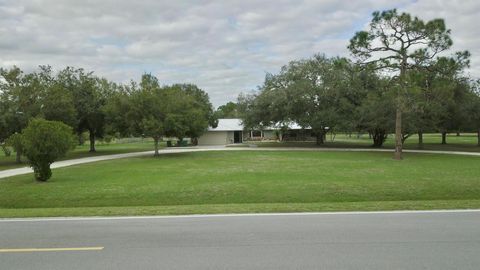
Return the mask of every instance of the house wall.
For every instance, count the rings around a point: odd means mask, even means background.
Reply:
[[[233,144],[234,142],[234,131],[228,131],[227,134],[227,138],[226,143],[229,144]]]
[[[234,142],[234,131],[206,131],[198,140],[198,145],[220,145],[233,144]]]
[[[229,141],[229,133],[231,132],[226,131],[208,131],[203,134],[203,135],[199,137],[198,142],[199,145],[224,145],[228,143]],[[233,142],[233,131],[231,135]]]

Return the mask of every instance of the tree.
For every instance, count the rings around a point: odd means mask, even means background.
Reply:
[[[349,49],[362,63],[375,64],[377,68],[395,74],[393,78],[397,85],[396,90],[395,143],[395,153],[394,158],[398,160],[402,158],[403,139],[402,128],[402,114],[405,109],[406,105],[404,98],[409,87],[408,82],[408,71],[414,69],[427,65],[441,52],[447,50],[452,44],[450,37],[450,30],[446,29],[445,24],[443,19],[436,19],[425,22],[416,17],[412,17],[406,13],[399,14],[395,9],[381,12],[377,11],[373,13],[373,18],[369,26],[369,31],[358,31],[350,41]]]
[[[472,88],[472,97],[470,105],[471,113],[468,115],[470,115],[471,127],[477,131],[477,144],[480,148],[480,81],[476,80],[473,84]]]
[[[287,89],[291,92],[288,94],[291,105],[289,107],[292,111],[292,119],[304,128],[310,127],[317,138],[317,144],[323,144],[327,131],[333,132],[337,129],[351,126],[351,122],[353,117],[353,109],[358,101],[358,93],[352,83],[355,79],[356,73],[348,60],[343,58],[327,58],[321,55],[318,55],[306,61],[304,66],[298,77],[291,81]]]
[[[233,102],[229,102],[225,104],[220,106],[219,106],[215,112],[216,117],[219,118],[238,118],[239,116],[238,108],[238,104]]]
[[[322,55],[317,55],[309,59],[292,62],[282,68],[279,74],[274,75],[268,74],[259,92],[251,96],[239,96],[239,107],[244,123],[248,128],[272,126],[282,127],[296,121],[302,128],[311,128],[317,139],[317,144],[324,144],[326,132],[341,128],[353,127],[353,114],[362,94],[354,86],[359,79],[354,66],[345,58],[328,58]]]
[[[366,131],[371,137],[373,141],[372,147],[382,147],[389,133],[391,133],[394,129],[395,102],[393,93],[389,90],[389,80],[380,77],[371,70],[366,69],[361,72],[362,83],[361,90],[365,95],[359,98],[360,104],[355,107],[355,117],[356,129],[359,131]]]
[[[105,120],[104,107],[112,91],[111,87],[115,87],[115,85],[93,75],[93,72],[86,72],[82,69],[75,69],[71,67],[67,67],[57,75],[57,80],[58,86],[70,92],[73,97],[74,104],[76,115],[76,122],[75,131],[79,137],[85,131],[89,131],[90,152],[95,152],[95,142],[96,138],[102,138],[105,130]]]
[[[17,163],[21,163],[21,156],[22,156],[24,152],[22,140],[22,135],[19,133],[13,133],[6,141],[6,145],[12,147],[16,153],[16,161]]]
[[[132,92],[137,88],[136,83],[133,82],[129,85],[120,85],[117,90],[112,93],[105,106],[103,110],[105,114],[105,119],[106,125],[105,129],[107,134],[116,134],[120,136],[128,137],[135,133],[132,129],[131,118],[130,116],[132,108],[132,97],[131,99]]]
[[[216,125],[214,122],[213,107],[209,101],[208,96],[205,92],[194,85],[181,85],[177,84],[170,87],[164,87],[164,105],[166,114],[165,123],[165,135],[171,137],[176,137],[182,142],[183,138],[190,137],[194,143],[201,134],[206,131],[209,125],[212,126]]]
[[[459,52],[453,57],[439,57],[429,68],[429,73],[434,73],[431,79],[428,83],[428,87],[434,90],[437,106],[438,106],[436,118],[436,130],[441,132],[442,138],[441,144],[447,144],[446,138],[447,132],[453,131],[458,132],[466,123],[468,117],[468,113],[465,106],[468,102],[468,93],[470,89],[469,79],[463,75],[463,70],[469,66],[469,52]]]
[[[154,139],[154,143],[155,151],[154,156],[159,156],[159,141],[165,134],[165,125],[166,113],[164,105],[164,96],[163,94],[157,78],[149,74],[143,74],[139,85],[133,82],[127,88],[126,93],[128,93],[127,109],[124,113],[125,120],[124,121],[126,126],[128,126],[128,131],[135,135],[138,135],[144,137],[150,137]],[[116,101],[123,101],[122,97]],[[118,104],[117,107],[118,108],[123,104]]]
[[[23,149],[30,165],[34,169],[35,180],[45,182],[52,176],[50,165],[55,161],[64,156],[67,152],[75,147],[75,140],[72,128],[60,122],[41,119],[32,119],[22,133],[22,139]]]
[[[78,122],[76,116],[75,103],[73,93],[63,86],[62,82],[52,74],[52,70],[50,66],[40,66],[40,71],[34,74],[35,80],[42,90],[40,96],[41,110],[40,115],[47,120],[56,121],[60,121],[72,127],[76,127]]]
[[[110,123],[108,128],[119,132],[123,135],[134,135],[153,138],[155,146],[155,156],[159,156],[159,141],[164,136],[177,137],[180,141],[189,136],[193,141],[206,131],[209,125],[216,125],[213,113],[213,108],[206,93],[195,85],[191,84],[175,84],[171,86],[160,86],[157,78],[149,74],[144,74],[139,84],[132,82],[128,85],[122,87],[115,93],[107,104],[105,108],[107,119]]]
[[[0,69],[0,75],[1,109],[0,124],[2,127],[0,130],[0,143],[5,147],[5,140],[13,134],[21,132],[31,118],[39,116],[41,112],[41,105],[40,101],[41,97],[41,88],[35,80],[35,74],[24,74],[22,70],[15,66],[10,69]],[[20,154],[18,151],[17,154],[16,160],[20,160]]]

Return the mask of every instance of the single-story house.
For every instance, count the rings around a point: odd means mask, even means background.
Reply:
[[[257,140],[255,141],[267,140],[299,141],[311,141],[315,140],[310,128],[303,128],[295,123],[288,124],[288,130],[284,132],[280,132],[280,127],[270,127],[259,130],[254,130],[246,131],[242,123],[241,119],[218,119],[218,124],[216,128],[209,128],[198,140],[198,145],[224,145],[228,144],[241,143],[245,140]]]
[[[214,128],[210,127],[203,135],[198,138],[198,145],[223,145],[243,142],[243,127],[241,119],[218,119],[218,125]]]
[[[245,139],[256,141],[270,140],[293,141],[315,141],[315,136],[312,132],[311,128],[303,128],[296,123],[293,122],[287,125],[287,130],[281,131],[281,127],[279,126],[270,127],[266,127],[261,130],[253,130],[249,131],[248,135],[250,135]]]

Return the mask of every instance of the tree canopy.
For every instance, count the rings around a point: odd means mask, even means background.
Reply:
[[[407,110],[408,103],[406,98],[410,89],[409,82],[409,71],[430,65],[440,53],[450,48],[453,42],[450,37],[450,30],[446,28],[445,24],[443,19],[435,19],[425,22],[417,17],[413,17],[407,13],[397,13],[396,9],[380,12],[378,11],[374,12],[368,31],[359,31],[352,38],[348,47],[352,53],[361,63],[375,66],[375,68],[388,72],[391,79],[396,85],[392,88],[396,95],[395,101],[396,105],[395,134],[395,159],[402,159],[402,154],[403,140],[405,136],[402,130],[402,113]]]

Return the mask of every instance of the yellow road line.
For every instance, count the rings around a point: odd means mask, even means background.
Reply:
[[[34,248],[14,249],[0,249],[0,253],[10,253],[29,252],[49,252],[70,251],[100,251],[104,249],[104,247],[74,247],[70,248]]]

